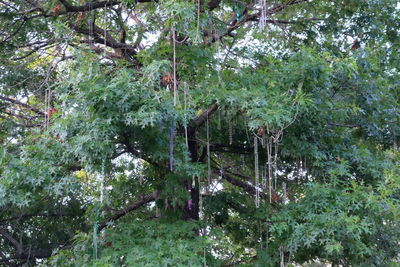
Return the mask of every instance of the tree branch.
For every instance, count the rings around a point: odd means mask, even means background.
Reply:
[[[252,178],[243,175],[231,172],[227,169],[223,169],[223,173],[220,173],[220,169],[215,169],[215,173],[219,175],[224,179],[231,184],[235,186],[241,187],[243,189],[248,193],[254,195],[256,194],[256,188],[248,183],[242,181],[233,177],[232,175],[237,176],[249,180]],[[273,204],[278,204],[282,203],[282,198],[273,190],[271,190],[271,199]],[[260,191],[260,195],[264,197],[265,198],[267,198],[268,194],[262,191]]]
[[[122,53],[123,56],[129,61],[134,61],[132,57],[132,56],[136,55],[136,50],[134,46],[125,43],[119,42],[112,37],[106,29],[106,31],[98,26],[92,22],[93,24],[93,33],[90,32],[89,29],[83,28],[78,26],[78,25],[72,23],[71,22],[70,27],[78,33],[84,34],[88,36],[92,36],[95,43],[105,45],[114,49],[119,49]]]
[[[22,244],[20,243],[8,233],[5,229],[1,228],[0,229],[0,235],[1,235],[8,240],[7,241],[17,249],[17,253],[18,255],[22,254],[23,250]]]
[[[65,8],[66,10],[66,12],[81,12],[88,11],[109,6],[120,4],[120,1],[115,0],[111,0],[98,2],[90,2],[80,6],[74,6],[68,3],[68,1],[64,0],[59,0],[59,2],[61,2]]]
[[[95,1],[87,3],[84,5],[78,6],[74,6],[68,3],[68,1],[64,0],[59,0],[64,6],[66,10],[66,12],[83,12],[92,10],[100,8],[113,6],[121,3],[121,1],[116,0],[112,0],[97,2]],[[159,2],[156,0],[136,0],[136,2],[140,3],[151,2]]]
[[[99,227],[99,231],[106,227],[108,223],[113,222],[124,216],[128,213],[137,209],[146,204],[150,202],[155,201],[159,194],[157,191],[155,191],[151,193],[140,197],[138,201],[132,203],[123,209],[122,209],[118,211],[112,216],[102,223]]]
[[[209,117],[218,109],[218,104],[214,103],[208,109],[204,111],[196,118],[191,121],[189,125],[190,126],[189,129],[190,132],[193,132],[204,124]]]
[[[6,101],[13,103],[26,108],[30,110],[35,112],[36,113],[42,115],[40,116],[45,116],[45,113],[40,110],[37,108],[31,106],[25,103],[19,101],[15,99],[3,96],[0,95],[0,99]]]
[[[256,13],[246,15],[242,20],[238,21],[234,24],[229,27],[228,27],[227,31],[220,36],[215,39],[218,40],[225,36],[229,35],[236,29],[247,22],[252,21],[257,21],[261,15],[261,11]],[[290,0],[290,1],[284,4],[279,4],[267,10],[266,14],[269,15],[277,14],[278,13],[290,6],[298,4],[305,2],[307,2],[310,0]],[[267,23],[277,23],[277,21],[275,20],[270,20],[272,19],[268,20],[267,19]]]

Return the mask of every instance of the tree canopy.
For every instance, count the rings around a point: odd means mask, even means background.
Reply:
[[[400,154],[398,148],[400,132],[400,7],[397,0],[132,0],[0,0],[0,266],[370,266],[398,266],[400,262]]]

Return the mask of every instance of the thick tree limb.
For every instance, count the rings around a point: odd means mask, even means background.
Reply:
[[[111,48],[124,50],[130,53],[135,54],[135,47],[124,43],[121,43],[116,40],[110,35],[108,31],[103,31],[105,30],[101,28],[94,24],[93,25],[93,37],[95,42],[100,44],[104,44],[104,43]],[[71,28],[77,32],[80,33],[87,35],[90,35],[89,29],[83,28],[75,24],[70,24]],[[103,35],[103,38],[99,37]]]
[[[67,0],[59,0],[64,6],[65,7],[67,12],[82,12],[96,9],[106,7],[117,5],[121,3],[121,1],[115,0],[111,0],[98,2],[92,1],[94,2],[86,3],[85,5],[77,6],[70,5]],[[207,3],[208,10],[212,10],[218,7],[222,0],[212,0]],[[158,0],[136,0],[137,3],[156,2],[158,2]]]
[[[229,35],[235,30],[247,22],[252,21],[258,21],[258,20],[261,15],[261,11],[256,13],[252,14],[245,15],[243,19],[228,27],[227,31],[217,38],[215,39],[218,40],[225,36]],[[288,7],[294,5],[299,4],[310,1],[308,0],[291,0],[284,4],[279,4],[267,10],[267,16],[268,16],[279,13]],[[269,23],[277,23],[276,20],[270,20],[266,22]]]
[[[90,2],[80,6],[74,6],[70,4],[69,4],[67,0],[59,0],[59,2],[61,2],[65,8],[66,10],[66,12],[81,12],[88,11],[96,9],[101,8],[108,6],[109,7],[115,5],[120,4],[120,1],[115,0],[111,0],[98,2]],[[143,2],[139,0],[138,2]]]
[[[0,100],[2,100],[10,102],[17,105],[21,106],[30,110],[34,112],[43,116],[46,114],[37,108],[31,106],[25,103],[19,101],[15,99],[3,96],[0,95]]]
[[[6,110],[4,111],[0,111],[2,113],[9,116],[9,117],[13,117],[13,118],[26,121],[31,121],[39,118],[41,117],[35,116],[31,117],[23,115],[10,112]]]
[[[122,209],[118,211],[99,226],[99,230],[101,230],[106,227],[108,223],[113,222],[124,216],[128,213],[137,209],[146,204],[150,202],[155,201],[159,194],[157,191],[156,191],[149,194],[139,197],[141,198],[137,201],[132,203],[123,209]]]
[[[121,42],[119,42],[112,37],[106,29],[106,31],[93,23],[93,32],[91,33],[88,29],[80,27],[78,25],[71,23],[70,27],[78,33],[93,37],[93,42],[100,44],[105,45],[121,52],[122,56],[124,56],[127,60],[136,64],[141,65],[132,57],[136,54],[136,50],[134,46]]]
[[[250,194],[255,195],[256,191],[256,188],[248,183],[245,182],[235,178],[231,175],[239,176],[247,178],[247,180],[250,180],[250,178],[240,174],[232,173],[229,171],[225,169],[224,169],[222,174],[219,169],[215,169],[215,173],[219,175],[228,182],[233,185],[236,186],[240,187]],[[278,204],[282,203],[282,199],[276,192],[272,190],[271,200],[273,204]],[[260,195],[267,199],[268,194],[262,191],[261,190]]]
[[[18,242],[15,238],[13,238],[11,234],[7,233],[9,232],[2,228],[0,228],[0,235],[2,235],[8,242],[9,243],[16,248],[17,252],[17,254],[22,254],[23,250],[22,244]]]
[[[189,130],[191,132],[193,132],[204,124],[209,117],[218,109],[218,104],[214,103],[208,109],[204,111],[196,118],[190,122],[189,127],[190,125]]]
[[[90,2],[80,6],[74,6],[70,4],[69,4],[67,0],[59,0],[59,2],[61,2],[65,8],[67,13],[70,12],[83,12],[93,10],[100,8],[109,7],[116,5],[121,4],[121,1],[115,0],[110,0],[97,2],[97,1]],[[156,0],[136,0],[137,3],[154,2],[159,2]]]

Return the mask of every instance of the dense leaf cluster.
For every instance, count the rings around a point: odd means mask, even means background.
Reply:
[[[398,144],[400,135],[400,94],[399,49],[400,9],[396,0],[336,1],[289,0],[260,1],[202,0],[195,1],[151,0],[92,1],[88,0],[12,1],[4,0],[0,5],[0,266],[301,266],[395,266],[399,265],[400,217],[400,177]]]

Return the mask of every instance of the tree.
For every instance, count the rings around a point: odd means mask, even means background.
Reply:
[[[262,1],[112,0],[100,1],[78,0],[0,0],[1,31],[0,116],[0,263],[7,266],[281,266],[331,263],[336,266],[397,266],[399,262],[399,200],[400,178],[398,140],[400,134],[399,47],[399,8],[396,0],[336,1],[287,0]]]

